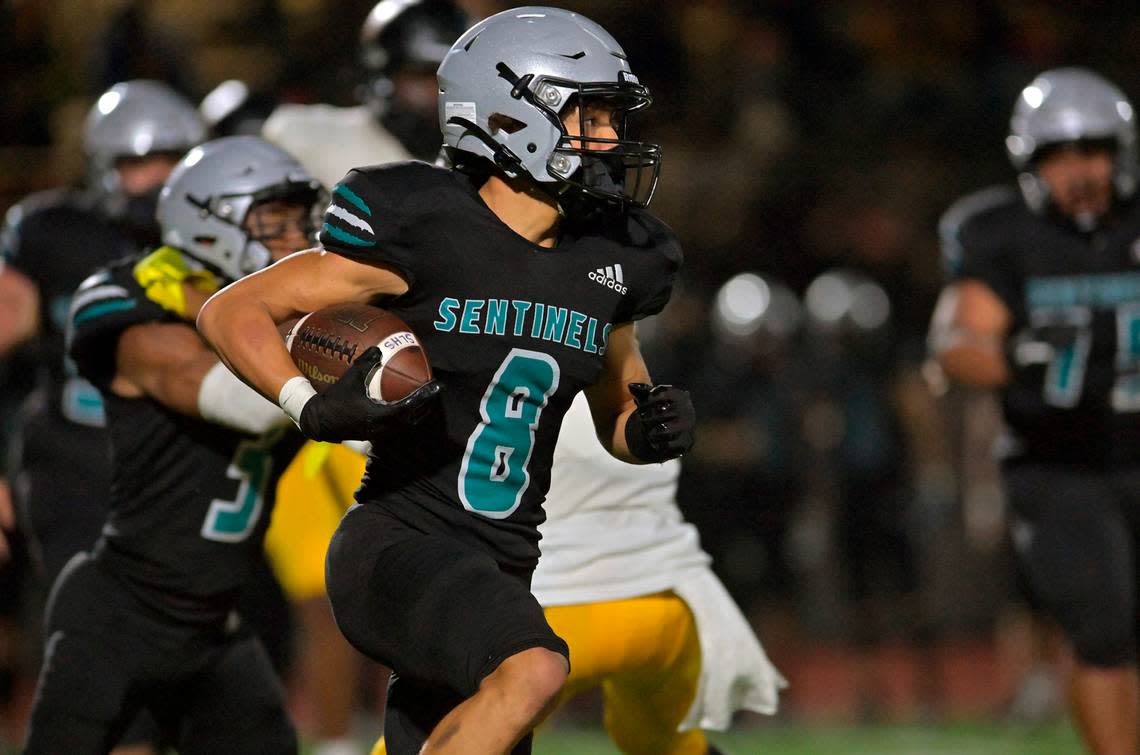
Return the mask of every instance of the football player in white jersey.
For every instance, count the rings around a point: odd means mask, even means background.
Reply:
[[[316,166],[319,179],[332,187],[353,167],[394,162],[414,158],[432,162],[441,148],[438,131],[436,70],[451,45],[470,25],[466,16],[452,0],[386,0],[376,4],[366,19],[360,35],[361,63],[368,77],[360,89],[362,105],[345,109],[325,104],[304,105],[284,104],[277,108],[263,126],[263,136],[296,156],[303,164]]]
[[[709,566],[711,559],[701,548],[696,527],[684,521],[675,501],[680,460],[645,466],[626,465],[610,457],[597,440],[586,402],[579,397],[565,417],[556,448],[550,489],[544,505],[548,520],[540,527],[542,555],[531,585],[553,630],[566,640],[571,649],[571,672],[561,700],[600,686],[604,698],[606,731],[623,752],[698,755],[715,752],[703,731],[728,729],[734,711],[745,709],[768,714],[776,712],[779,689],[787,684],[770,662],[750,626]]]

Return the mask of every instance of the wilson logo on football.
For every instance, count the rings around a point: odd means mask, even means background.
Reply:
[[[624,285],[622,268],[620,264],[615,265],[597,269],[588,273],[589,279],[618,293],[624,295],[628,293],[628,287]]]
[[[307,377],[312,381],[318,381],[322,383],[330,384],[334,383],[338,380],[338,376],[331,375],[305,360],[299,357],[296,361],[298,369]]]

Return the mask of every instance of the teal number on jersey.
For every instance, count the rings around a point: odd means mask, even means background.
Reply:
[[[1069,409],[1079,403],[1083,387],[1086,367],[1091,346],[1091,334],[1087,328],[1075,330],[1071,339],[1054,347],[1054,356],[1047,369],[1045,380],[1045,399],[1050,405]]]
[[[279,433],[273,433],[261,439],[239,443],[227,471],[228,478],[239,480],[238,492],[233,500],[213,499],[200,533],[205,539],[233,543],[242,542],[247,538],[258,522],[263,507],[266,486],[271,474],[272,464],[271,448]]]
[[[1081,399],[1088,362],[1092,346],[1091,311],[1083,306],[1059,309],[1039,310],[1033,313],[1036,321],[1035,326],[1061,326],[1051,337],[1052,356],[1046,369],[1044,385],[1044,398],[1048,404],[1061,408],[1077,407]],[[1140,411],[1140,305],[1132,304],[1119,307],[1116,311],[1117,343],[1115,363],[1117,375],[1110,398],[1112,409],[1122,412]]]
[[[1117,349],[1116,364],[1118,377],[1114,384],[1111,399],[1112,407],[1118,412],[1130,412],[1140,410],[1140,303],[1120,307],[1117,311]]]
[[[557,363],[549,354],[514,348],[500,365],[480,404],[481,422],[469,437],[458,480],[459,496],[466,509],[493,519],[506,518],[517,509],[530,481],[528,466],[541,413],[549,398],[557,389],[561,373]]]
[[[1046,404],[1060,408],[1073,408],[1080,402],[1092,343],[1091,321],[1093,313],[1086,307],[1067,307],[1063,308],[1040,308],[1030,312],[1033,329],[1038,333],[1047,331],[1049,336],[1036,343],[1030,342],[1029,347],[1047,346],[1047,365],[1044,378],[1043,395]],[[1029,348],[1029,353],[1035,357],[1021,363],[1032,363],[1041,359],[1034,354],[1035,348]],[[1024,343],[1017,351],[1026,350]]]
[[[66,377],[63,385],[61,399],[61,411],[67,419],[78,424],[93,427],[106,427],[105,410],[102,395],[92,384],[78,375],[78,371],[72,359],[64,357],[64,370]]]

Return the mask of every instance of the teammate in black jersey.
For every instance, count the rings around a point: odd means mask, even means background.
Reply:
[[[23,315],[0,322],[0,353],[16,342],[28,340],[37,370],[35,390],[23,404],[9,459],[15,497],[19,505],[21,533],[32,545],[45,592],[73,554],[92,547],[106,517],[110,493],[109,452],[100,393],[79,375],[65,354],[64,335],[71,296],[81,281],[95,268],[139,251],[142,244],[157,240],[157,225],[153,217],[159,189],[178,159],[206,136],[193,104],[159,82],[139,80],[117,84],[100,97],[87,116],[82,138],[89,180],[82,188],[66,188],[34,193],[7,210],[0,246],[7,263],[0,275],[0,299]],[[121,738],[120,752],[150,752],[157,733],[152,722],[141,716]],[[14,298],[7,285],[22,285],[28,295]]]
[[[58,189],[34,194],[8,209],[0,245],[7,262],[4,275],[27,280],[33,292],[25,307],[32,308],[18,335],[28,339],[39,333],[34,343],[39,371],[36,392],[24,407],[14,463],[24,528],[36,543],[46,584],[50,585],[70,556],[93,545],[105,518],[110,483],[106,461],[108,454],[101,397],[65,356],[64,337],[70,299],[78,284],[97,267],[142,250],[140,244],[157,242],[158,228],[153,218],[158,192],[177,160],[190,148],[205,139],[205,128],[192,104],[161,83],[141,80],[119,83],[103,94],[89,111],[82,138],[90,181],[81,189]],[[15,340],[16,334],[3,333],[0,342]]]
[[[85,281],[72,298],[68,348],[80,371],[104,395],[112,452],[112,509],[95,550],[72,559],[57,582],[48,608],[46,661],[40,678],[26,753],[105,753],[138,710],[149,709],[180,753],[295,753],[295,735],[283,708],[283,694],[263,648],[233,612],[237,595],[261,558],[261,544],[272,506],[276,475],[302,442],[278,407],[260,397],[223,368],[189,323],[206,297],[221,283],[259,269],[307,242],[322,189],[292,157],[256,137],[233,137],[196,146],[178,164],[164,187],[157,210],[166,247],[100,270]]]
[[[353,170],[336,188],[319,237],[324,247],[297,255],[214,296],[199,315],[198,326],[225,361],[267,396],[275,396],[307,436],[318,439],[370,438],[374,448],[356,507],[346,515],[329,549],[329,593],[340,629],[359,650],[395,669],[384,730],[389,753],[529,752],[529,732],[552,705],[567,674],[567,647],[549,628],[527,584],[539,554],[537,528],[560,420],[576,392],[586,388],[601,441],[614,455],[634,463],[672,459],[690,448],[694,416],[686,391],[666,386],[652,387],[635,338],[634,321],[661,310],[669,295],[681,252],[672,232],[643,208],[651,196],[659,164],[658,148],[625,138],[625,116],[650,104],[617,43],[601,27],[578,15],[552,8],[523,8],[499,14],[477,24],[455,43],[439,68],[439,114],[454,171],[414,162]],[[435,411],[417,425],[393,420],[409,414],[407,403],[381,404],[367,398],[365,376],[384,358],[379,349],[367,350],[337,384],[317,397],[283,348],[269,338],[278,322],[337,302],[378,300],[409,323],[423,343],[442,386]],[[430,383],[410,398],[420,405],[439,389]]]
[[[1135,754],[1140,747],[1140,680],[1137,675],[1137,563],[1140,541],[1140,203],[1136,198],[1136,134],[1132,107],[1116,87],[1089,71],[1069,68],[1045,72],[1022,91],[1014,111],[1007,147],[1019,175],[1021,193],[998,187],[965,198],[948,210],[941,224],[951,280],[937,306],[931,342],[946,373],[968,385],[1000,388],[1007,429],[1003,475],[1011,510],[1011,533],[1020,568],[1039,603],[1057,618],[1078,658],[1072,686],[1073,711],[1091,751]]]

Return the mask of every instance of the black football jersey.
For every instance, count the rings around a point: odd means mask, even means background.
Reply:
[[[68,348],[82,375],[104,393],[112,457],[110,514],[96,549],[99,558],[112,565],[128,584],[137,587],[144,600],[157,601],[160,609],[186,620],[214,620],[227,612],[258,559],[273,504],[277,478],[302,443],[298,433],[279,431],[257,438],[172,411],[150,398],[123,398],[108,390],[115,373],[115,355],[119,337],[127,328],[148,322],[183,322],[150,299],[134,277],[135,257],[104,269],[89,277],[74,294]]]
[[[502,564],[525,569],[538,562],[538,525],[545,519],[541,506],[548,486],[553,449],[563,416],[575,394],[598,379],[611,328],[658,312],[667,301],[682,254],[672,230],[640,208],[578,224],[566,219],[558,246],[543,249],[513,232],[484,204],[468,176],[415,161],[353,170],[335,189],[319,238],[325,249],[358,260],[382,264],[399,271],[409,283],[409,292],[382,304],[407,322],[423,344],[434,373],[444,387],[436,414],[413,429],[396,423],[375,444],[359,500],[381,504],[413,526],[447,532],[492,553]]]
[[[1123,206],[1102,228],[1088,234],[1056,216],[1034,214],[1013,189],[993,188],[963,199],[948,211],[941,225],[945,257],[952,279],[980,279],[1004,301],[1013,317],[1008,353],[1014,377],[1002,394],[1004,416],[1016,442],[1013,450],[1036,458],[1086,463],[1140,463],[1140,202]]]
[[[64,338],[71,297],[77,286],[97,268],[139,251],[131,239],[98,212],[95,196],[71,188],[35,193],[8,209],[0,242],[6,263],[30,278],[39,289],[41,333],[36,342],[39,383],[52,409],[57,409],[67,420],[98,427],[103,422],[103,406],[98,392],[79,376],[65,355]]]

